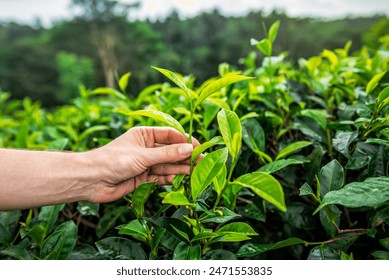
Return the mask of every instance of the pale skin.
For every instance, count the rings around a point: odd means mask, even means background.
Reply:
[[[103,203],[115,201],[133,191],[143,182],[156,181],[158,185],[170,184],[177,174],[189,174],[190,170],[189,159],[195,146],[199,145],[198,141],[193,139],[193,144],[188,144],[186,137],[174,129],[165,127],[136,127],[131,129],[105,146],[86,152],[58,152],[0,149],[0,210],[23,209],[62,203],[69,203],[79,201],[87,201]]]

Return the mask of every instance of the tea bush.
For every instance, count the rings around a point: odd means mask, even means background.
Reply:
[[[28,99],[11,101],[9,93],[0,92],[0,147],[57,150],[85,151],[105,144],[131,127],[139,125],[165,125],[173,127],[190,139],[195,136],[202,144],[194,150],[191,160],[191,176],[178,175],[172,185],[156,187],[154,182],[144,183],[123,199],[109,204],[82,202],[72,204],[48,206],[29,210],[0,212],[0,256],[7,259],[389,259],[389,156],[389,93],[388,80],[389,52],[387,38],[382,38],[380,49],[374,50],[364,47],[354,54],[349,53],[351,41],[340,49],[324,50],[316,56],[298,61],[296,65],[287,60],[287,52],[275,55],[272,48],[280,25],[277,21],[268,30],[266,38],[250,41],[258,50],[242,60],[244,71],[224,63],[219,66],[219,77],[211,78],[199,85],[192,75],[185,76],[163,68],[152,67],[166,77],[166,83],[150,85],[132,99],[125,93],[132,76],[129,72],[118,79],[118,89],[102,88],[91,90],[81,87],[79,96],[68,105],[49,111]],[[259,66],[257,60],[258,53],[263,57]]]

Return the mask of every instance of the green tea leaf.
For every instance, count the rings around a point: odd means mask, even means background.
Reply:
[[[277,21],[273,23],[269,29],[268,36],[269,39],[273,44],[278,34],[278,31],[280,26],[280,22],[278,19]]]
[[[259,50],[266,56],[271,56],[272,54],[272,42],[268,39],[266,38],[258,42],[257,43],[256,45]]]
[[[299,196],[311,195],[313,196],[315,195],[312,189],[309,185],[308,183],[304,183],[302,187],[299,190]]]
[[[147,109],[149,110],[140,110],[132,112],[128,112],[124,113],[125,115],[132,116],[143,116],[148,117],[157,121],[164,123],[164,124],[174,128],[184,135],[186,138],[187,136],[184,129],[180,123],[170,115],[166,113],[164,113],[160,111],[155,110],[151,110]]]
[[[131,200],[133,204],[133,208],[135,213],[138,218],[142,217],[144,212],[144,205],[147,200],[154,189],[155,187],[155,183],[157,182],[148,182],[140,185],[136,188],[131,197]]]
[[[248,240],[250,239],[250,236],[258,235],[251,226],[243,222],[235,222],[226,225],[222,227],[215,232],[215,233],[219,236],[215,238],[209,243],[222,242],[238,242]]]
[[[27,249],[19,245],[11,245],[2,250],[0,250],[0,254],[3,255],[11,257],[18,260],[32,260],[32,256],[31,255],[27,250]]]
[[[176,206],[184,206],[188,205],[193,206],[196,204],[190,202],[186,196],[184,194],[176,192],[169,192],[164,198],[162,202],[162,203],[166,204],[170,204]]]
[[[228,74],[223,77],[216,80],[212,81],[205,86],[200,93],[198,98],[195,104],[196,107],[201,104],[204,100],[212,94],[227,86],[232,84],[235,83],[246,80],[253,79],[253,77],[249,77],[233,74]]]
[[[78,228],[73,221],[67,221],[57,227],[53,233],[43,242],[42,247],[40,254],[40,258],[42,259],[61,260],[65,260],[71,253],[76,244],[77,240],[77,234]]]
[[[218,113],[217,117],[220,131],[223,137],[224,141],[233,160],[237,159],[241,147],[242,139],[242,127],[239,119],[236,113],[232,111],[223,109]]]
[[[206,150],[215,145],[220,145],[224,144],[222,137],[218,136],[215,137],[210,140],[210,141],[203,143],[200,145],[194,148],[193,153],[192,151],[191,161],[194,162],[195,162],[198,157]]]
[[[205,217],[204,219],[202,218],[200,218],[201,222],[204,223],[225,223],[235,218],[241,217],[241,216],[232,211],[225,207],[220,207],[216,209],[218,210],[220,214],[214,213],[214,215]]]
[[[312,248],[307,259],[310,260],[339,260],[340,258],[340,256],[338,252],[332,248],[326,245],[322,245]]]
[[[381,91],[378,97],[377,101],[378,105],[381,105],[388,97],[389,99],[389,87],[387,87]]]
[[[56,205],[50,206],[45,206],[41,208],[38,218],[39,221],[43,223],[44,227],[44,232],[42,236],[42,242],[46,235],[52,230],[54,226],[57,221],[60,211],[64,208],[65,204],[60,204]]]
[[[237,260],[237,258],[233,252],[222,249],[214,249],[216,250],[211,250],[206,253],[204,257],[204,259],[209,260]]]
[[[292,165],[303,164],[304,162],[299,160],[293,159],[281,159],[267,164],[261,167],[258,171],[261,171],[269,173],[274,173],[288,166]]]
[[[195,201],[199,195],[210,185],[212,181],[220,171],[225,164],[228,156],[227,149],[223,148],[208,154],[200,161],[194,169],[191,177],[192,197]]]
[[[177,218],[160,217],[156,219],[146,218],[145,219],[146,221],[150,223],[157,228],[164,228],[171,234],[176,238],[183,241],[187,241],[186,237],[184,238],[178,231],[185,233],[189,240],[193,239],[194,235],[194,234],[191,228],[182,220]]]
[[[194,99],[192,98],[196,97],[194,92],[189,89],[186,85],[184,81],[180,78],[178,74],[166,69],[160,68],[159,68],[152,66],[152,67],[161,73],[169,79],[185,92],[186,95],[189,100]]]
[[[386,73],[386,71],[377,74],[373,76],[373,77],[368,83],[366,87],[366,93],[369,94],[376,88],[379,83],[379,82],[381,79]]]
[[[261,197],[275,206],[282,211],[286,212],[286,209],[284,197],[284,193],[281,185],[274,177],[267,173],[263,172],[255,172],[246,174],[239,177],[231,183],[238,185],[251,189],[255,193]]]
[[[264,152],[265,148],[265,133],[262,127],[256,119],[248,119],[243,122],[242,121],[243,134],[242,136],[243,140],[249,148],[253,151],[258,150]]]
[[[222,192],[223,188],[225,187],[227,175],[227,168],[225,164],[224,164],[219,172],[213,180],[213,188],[219,196]]]
[[[318,178],[320,182],[320,192],[322,198],[326,193],[330,191],[337,190],[341,188],[343,186],[345,178],[344,170],[342,165],[336,160],[332,160],[332,161],[325,165],[321,170],[318,176]]]
[[[142,223],[138,220],[134,220],[122,227],[120,227],[119,234],[129,235],[134,237],[139,240],[144,241],[146,241],[149,233],[145,226],[141,224]]]
[[[132,241],[128,239],[119,237],[109,237],[98,241],[95,243],[97,248],[99,252],[105,259],[116,260],[146,260],[147,257],[143,249],[139,245]]]
[[[105,87],[101,87],[94,89],[91,93],[94,95],[101,95],[101,94],[113,96],[117,98],[122,100],[126,100],[127,98],[125,95],[118,91],[114,89]]]
[[[346,185],[341,189],[328,192],[323,198],[321,203],[314,213],[315,214],[322,209],[325,205],[337,204],[352,208],[365,206],[370,207],[377,207],[383,203],[389,200],[389,177],[371,177],[362,182],[356,182],[350,183]]]
[[[131,76],[131,72],[129,72],[121,76],[118,83],[119,87],[119,88],[122,92],[126,92],[126,87],[127,89],[129,79]]]
[[[350,158],[349,145],[358,137],[358,133],[357,131],[347,132],[341,131],[337,131],[337,132],[334,139],[333,140],[333,145],[336,150],[342,154],[347,158]]]
[[[289,145],[280,151],[276,158],[276,160],[283,158],[305,147],[312,145],[312,142],[306,141],[299,141]]]
[[[97,126],[93,126],[85,130],[81,133],[79,137],[79,141],[81,141],[83,140],[90,135],[96,132],[98,132],[108,130],[110,129],[109,126],[103,125],[95,125]]]
[[[173,255],[173,260],[200,260],[201,258],[201,248],[200,244],[191,245],[185,242],[180,242],[175,249]]]
[[[279,249],[285,247],[302,244],[306,243],[305,242],[305,241],[299,238],[292,237],[275,243],[265,244],[259,244],[251,243],[245,244],[239,249],[237,253],[236,252],[237,257],[253,257],[267,251]]]

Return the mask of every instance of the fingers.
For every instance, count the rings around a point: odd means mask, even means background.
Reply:
[[[190,165],[186,164],[160,164],[154,166],[150,169],[150,173],[152,174],[159,175],[168,175],[185,174],[189,175],[190,173]]]
[[[154,143],[163,144],[170,144],[187,143],[188,141],[188,136],[186,136],[181,133],[175,129],[170,127],[140,127],[138,128],[144,130],[146,135],[150,135],[151,137],[154,141]],[[196,139],[192,137],[192,143],[194,147],[198,146],[200,144],[197,139]]]
[[[161,146],[163,147],[149,148],[144,150],[144,154],[145,166],[152,166],[157,164],[170,163],[175,163],[183,161],[189,158],[193,151],[193,145],[185,143],[186,144],[176,144]]]

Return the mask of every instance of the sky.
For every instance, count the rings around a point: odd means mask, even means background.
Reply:
[[[131,17],[142,19],[148,18],[152,20],[162,19],[174,9],[178,11],[182,17],[187,17],[194,16],[199,13],[205,11],[211,11],[216,8],[225,15],[244,15],[251,11],[262,10],[268,13],[275,9],[286,12],[290,16],[312,16],[324,18],[338,18],[348,16],[366,16],[374,14],[385,14],[389,16],[389,0],[141,0],[141,8],[133,12]],[[46,25],[77,15],[77,9],[70,9],[71,0],[0,0],[0,22],[9,21],[11,20],[24,23],[32,23],[39,17],[45,26]],[[124,3],[131,3],[135,0],[120,0]]]

